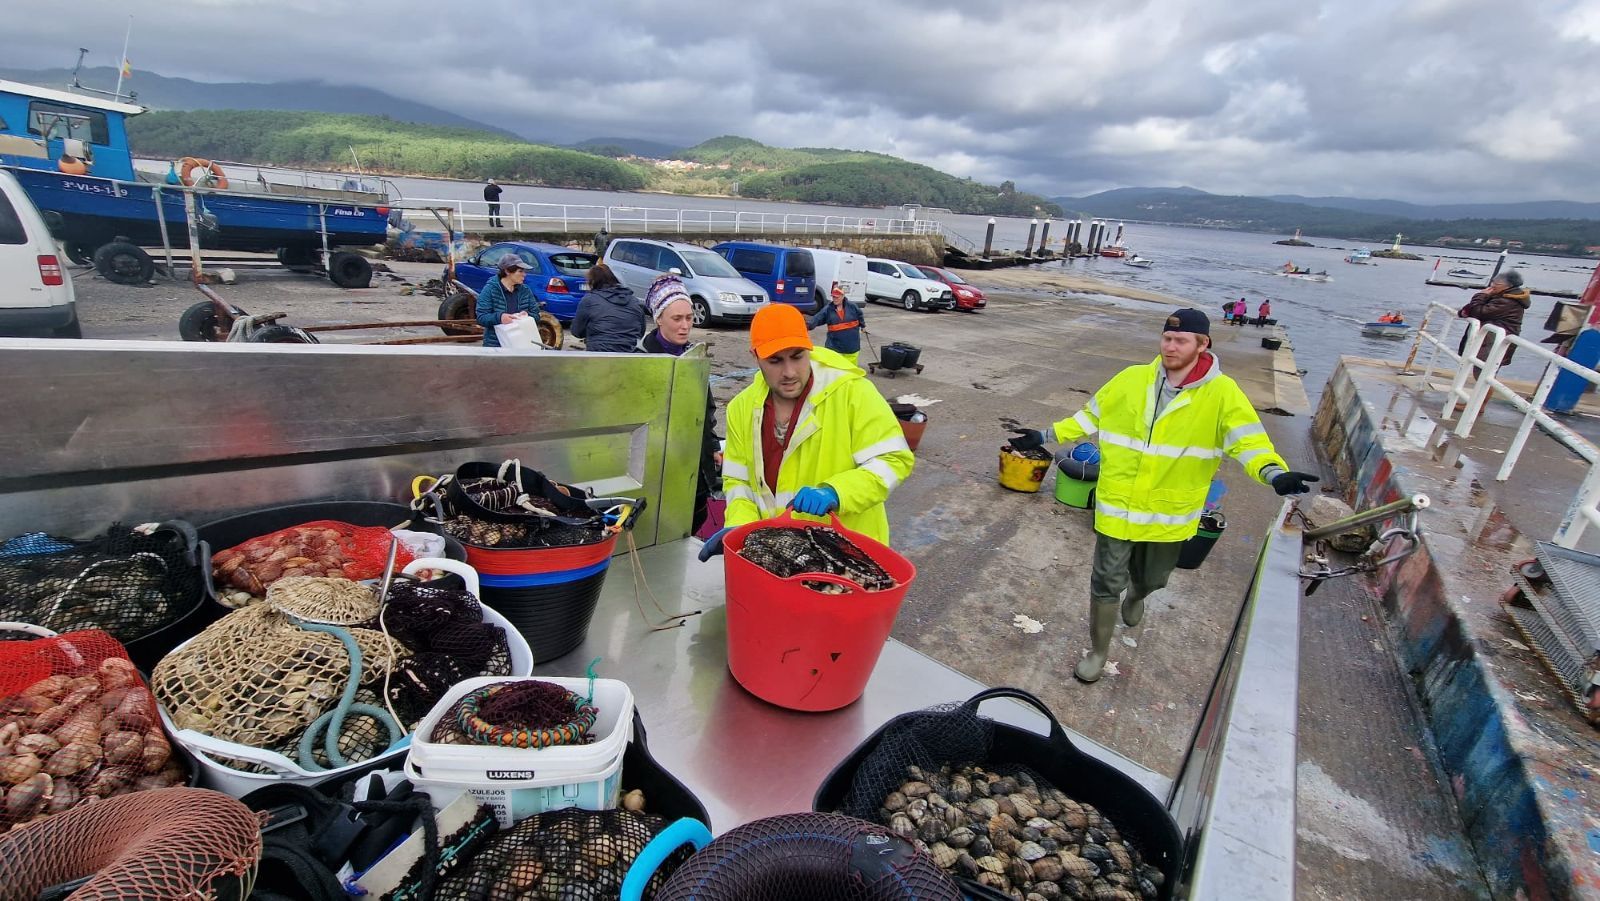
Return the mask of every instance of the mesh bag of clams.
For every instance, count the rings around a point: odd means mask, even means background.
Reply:
[[[0,834],[16,825],[67,811],[87,802],[185,783],[189,774],[162,731],[152,697],[120,643],[105,632],[89,630],[48,638],[0,643],[0,789],[5,793],[0,812]]]
[[[1093,805],[1071,797],[1030,767],[996,760],[996,723],[977,714],[977,701],[993,696],[1025,696],[1008,688],[988,691],[965,703],[936,707],[899,717],[884,728],[877,742],[851,775],[837,812],[883,824],[929,853],[939,866],[964,881],[974,897],[1087,901],[1138,901],[1168,897],[1163,871],[1146,862],[1139,838],[1121,831],[1111,817]]]
[[[419,495],[412,506],[445,533],[466,544],[489,549],[522,549],[579,546],[601,541],[607,536],[604,519],[588,508],[580,490],[552,481],[539,472],[519,465],[516,460],[497,465],[479,462],[464,464],[455,474],[440,476],[429,490]]]
[[[254,812],[241,803],[216,791],[178,787],[121,796],[77,807],[47,821],[0,836],[0,897],[22,899],[65,896],[58,887],[88,876],[86,883],[70,889],[70,898],[86,901],[126,901],[130,899],[238,898],[247,895],[262,850],[261,823]]]
[[[464,867],[435,886],[434,901],[475,901],[498,898],[520,898],[532,901],[600,901],[617,898],[629,868],[644,846],[667,826],[665,818],[622,808],[598,811],[571,808],[532,815],[494,836]],[[643,898],[652,899],[664,881],[689,857],[691,849],[684,846],[667,859],[648,883]]]
[[[885,591],[895,587],[895,581],[882,566],[862,549],[835,529],[823,525],[804,528],[764,528],[752,530],[745,539],[737,555],[780,578],[813,573],[829,574],[847,579],[869,591]],[[832,583],[806,580],[801,584],[823,594],[844,594],[848,589]]]
[[[22,535],[0,543],[0,621],[31,623],[59,632],[99,628],[121,641],[132,641],[159,630],[195,609],[203,600],[203,581],[193,528],[186,523],[175,522],[134,529],[115,524],[104,534],[81,542],[37,533]]]

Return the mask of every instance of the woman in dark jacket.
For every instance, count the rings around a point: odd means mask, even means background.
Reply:
[[[1496,276],[1487,289],[1474,295],[1458,313],[1458,317],[1477,319],[1483,326],[1496,325],[1511,335],[1519,335],[1524,315],[1531,305],[1531,294],[1523,285],[1523,279],[1519,272],[1513,269]],[[1479,360],[1486,359],[1493,342],[1486,336],[1480,348]],[[1502,363],[1510,363],[1515,349],[1515,345],[1508,345]],[[1458,353],[1465,353],[1466,337],[1464,334]]]
[[[587,273],[587,293],[579,303],[570,331],[574,337],[585,340],[586,350],[598,352],[633,352],[648,326],[648,314],[644,306],[629,288],[623,285],[607,265],[597,262]]]
[[[646,295],[646,305],[657,326],[639,340],[636,349],[640,352],[680,356],[691,346],[690,337],[693,321],[693,307],[682,283],[676,276],[664,275],[655,280]],[[715,431],[716,419],[715,402],[708,388],[691,534],[698,531],[708,517],[708,505],[714,486],[720,486],[719,439]]]

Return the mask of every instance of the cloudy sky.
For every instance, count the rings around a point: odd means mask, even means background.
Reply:
[[[1221,193],[1288,193],[1381,196],[1422,202],[1564,199],[1599,201],[1600,0],[1342,0],[1335,2],[1120,0],[1116,3],[793,0],[787,3],[624,0],[564,4],[486,0],[468,4],[391,0],[380,4],[317,0],[73,0],[71,16],[10,17],[0,35],[0,58],[17,67],[71,66],[78,45],[92,48],[91,64],[114,65],[128,12],[136,16],[130,55],[136,68],[208,81],[316,79],[375,87],[518,130],[569,141],[616,135],[690,144],[718,134],[739,134],[781,146],[837,146],[891,153],[994,184],[1006,178],[1041,194],[1080,194],[1117,186],[1186,184]]]

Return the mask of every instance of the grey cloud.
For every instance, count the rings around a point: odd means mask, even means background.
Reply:
[[[625,0],[561,6],[500,0],[450,6],[406,0],[381,4],[267,0],[188,2],[78,0],[72,22],[43,16],[10,22],[0,44],[12,65],[64,65],[81,42],[95,46],[99,64],[113,63],[127,12],[135,13],[134,67],[209,80],[317,79],[380,88],[555,141],[620,134],[686,143],[730,132],[785,146],[843,146],[888,152],[990,182],[1006,179],[1042,193],[1078,193],[1129,184],[1188,184],[1221,192],[1356,193],[1424,201],[1556,197],[1600,199],[1585,149],[1600,139],[1600,121],[1593,118],[1600,82],[1600,0],[1506,6],[1496,0],[1354,0],[1293,5],[1257,0],[1212,4],[1158,0],[1099,5],[938,0],[849,0],[731,5],[721,0]]]

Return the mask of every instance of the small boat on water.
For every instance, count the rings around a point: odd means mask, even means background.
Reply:
[[[1366,337],[1397,340],[1407,338],[1411,327],[1406,322],[1383,322],[1375,321],[1362,324],[1361,334]]]
[[[1354,251],[1344,258],[1346,263],[1360,265],[1375,265],[1371,259],[1371,251],[1365,248],[1361,248]]]
[[[1275,274],[1286,277],[1305,281],[1326,282],[1331,280],[1326,270],[1313,272],[1308,268],[1298,268],[1291,262],[1286,264],[1281,269],[1277,270]]]
[[[1145,269],[1149,269],[1153,267],[1155,261],[1151,259],[1141,257],[1136,254],[1123,260],[1124,265],[1132,266],[1138,268]]]
[[[1447,273],[1450,277],[1461,278],[1482,279],[1486,277],[1483,273],[1464,268],[1449,269]]]
[[[1103,247],[1099,252],[1100,256],[1110,258],[1123,258],[1127,256],[1127,252],[1124,247],[1113,245],[1114,246]]]

